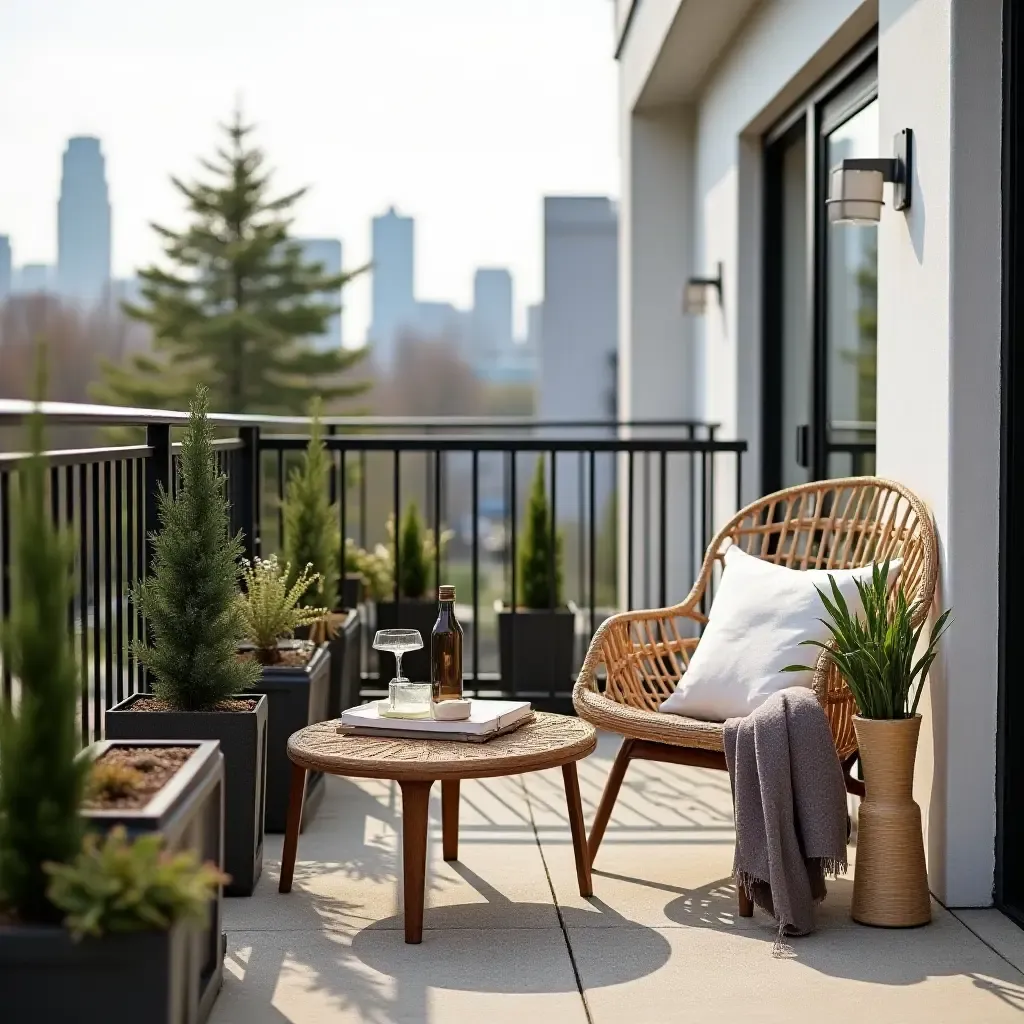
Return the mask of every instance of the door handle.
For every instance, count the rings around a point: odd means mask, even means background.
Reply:
[[[803,424],[796,427],[796,460],[799,465],[804,468],[809,468],[810,464],[810,428],[809,424]]]

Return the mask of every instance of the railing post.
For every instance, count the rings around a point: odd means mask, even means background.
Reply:
[[[241,427],[239,433],[242,446],[239,455],[239,476],[236,493],[238,497],[238,520],[242,534],[245,558],[252,561],[260,552],[260,429],[257,425]]]
[[[159,495],[162,488],[166,493],[171,491],[171,477],[173,470],[170,425],[153,423],[146,427],[146,443],[153,450],[145,464],[145,492],[143,534],[145,541],[145,565],[142,573],[146,575],[151,568],[155,554],[151,536],[158,528]]]

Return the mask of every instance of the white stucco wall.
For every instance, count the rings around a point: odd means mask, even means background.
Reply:
[[[881,0],[879,16],[880,145],[886,150],[895,131],[908,126],[916,133],[912,207],[906,216],[885,210],[879,233],[878,340],[878,471],[903,481],[929,503],[935,516],[940,546],[940,603],[954,606],[955,623],[931,674],[925,758],[934,758],[927,827],[930,883],[938,898],[953,906],[989,905],[994,874],[998,555],[1000,294],[1001,0]]]

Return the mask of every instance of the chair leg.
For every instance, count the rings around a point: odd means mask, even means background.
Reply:
[[[615,759],[598,807],[588,841],[588,855],[592,866],[604,834],[613,809],[630,759],[631,751],[635,741],[628,738],[624,738]]]
[[[753,918],[754,906],[753,902],[741,884],[737,883],[738,911],[740,918]]]

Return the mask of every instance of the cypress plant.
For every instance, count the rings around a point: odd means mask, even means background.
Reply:
[[[415,502],[409,502],[403,516],[398,540],[399,560],[399,591],[403,597],[414,599],[422,598],[427,588],[428,569],[424,555],[424,529],[418,506]]]
[[[62,916],[45,895],[49,880],[43,869],[44,862],[67,863],[79,852],[83,831],[79,811],[88,764],[75,758],[80,746],[76,710],[80,679],[72,642],[64,624],[72,596],[74,556],[71,538],[53,525],[47,502],[47,472],[43,449],[43,416],[34,412],[29,420],[30,456],[18,472],[15,504],[15,537],[12,562],[13,606],[3,637],[3,659],[20,686],[20,701],[0,705],[0,905],[22,922],[51,922]],[[38,394],[44,394],[41,372]]]
[[[309,440],[300,465],[293,469],[289,477],[283,510],[285,563],[290,565],[294,578],[298,577],[307,566],[312,565],[312,572],[319,575],[318,581],[300,596],[299,605],[305,607],[324,606],[331,610],[338,606],[341,544],[338,505],[329,501],[330,460],[323,439],[319,400],[315,400],[311,410],[312,421]]]
[[[180,485],[176,498],[163,489],[159,496],[159,531],[151,535],[155,556],[150,576],[133,591],[133,599],[147,620],[150,642],[135,640],[132,653],[151,673],[155,695],[179,711],[213,710],[219,703],[252,686],[261,673],[258,663],[237,659],[237,648],[245,635],[238,602],[242,549],[241,535],[229,536],[229,506],[225,496],[225,477],[216,469],[212,431],[207,419],[208,392],[201,384],[191,405],[189,424],[180,449]]]
[[[524,607],[531,609],[543,609],[557,607],[561,602],[562,574],[562,555],[560,539],[552,534],[550,527],[550,514],[546,494],[544,474],[545,464],[543,458],[538,458],[529,498],[522,544],[519,554],[519,596]],[[552,554],[554,559],[554,578],[552,582],[551,566]]]

